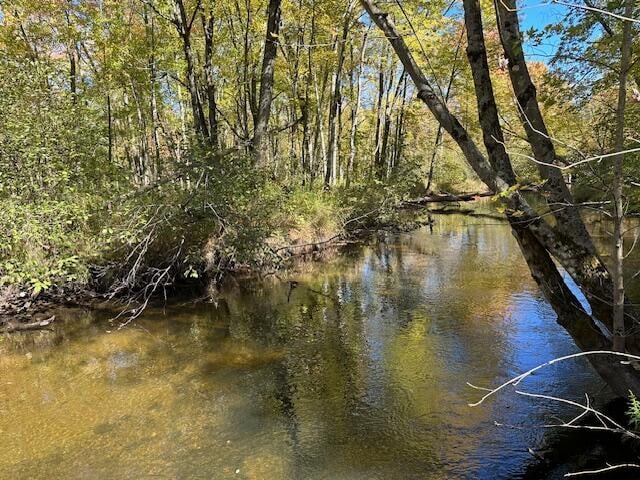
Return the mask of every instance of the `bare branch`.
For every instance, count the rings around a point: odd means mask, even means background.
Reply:
[[[611,12],[593,6],[576,4],[559,0],[552,0],[551,4],[552,3],[574,8],[587,10],[598,13],[604,15],[613,17],[620,20],[625,21],[636,23],[640,23],[640,20]]]
[[[170,23],[175,24],[175,20],[169,17],[160,11],[155,5],[152,1],[146,0],[139,0],[141,3],[147,6],[152,9],[153,12],[161,18],[169,22]]]
[[[588,402],[584,405],[567,399],[541,394],[526,392],[517,389],[516,393],[528,397],[544,399],[566,404],[583,409],[586,412],[593,413],[605,420],[610,422],[611,426],[595,427],[587,427],[591,429],[613,431],[628,436],[636,440],[640,440],[640,436],[628,430],[609,417],[591,407]],[[553,427],[562,427],[585,428],[584,426],[574,425],[571,423],[564,423],[562,424],[544,426],[548,428]]]
[[[557,363],[571,359],[593,355],[609,355],[623,358],[627,360],[636,361],[640,361],[640,356],[620,352],[616,352],[605,350],[598,350],[596,351],[587,351],[556,358],[535,367],[505,382],[496,388],[492,389],[477,402],[468,404],[471,407],[479,406],[481,404],[487,399],[510,385],[516,386],[523,380],[537,371]],[[480,388],[468,383],[466,384],[476,389]]]
[[[640,465],[636,464],[620,464],[616,465],[610,465],[604,468],[599,469],[595,470],[587,470],[578,472],[568,473],[563,476],[567,477],[571,477],[583,475],[598,474],[606,472],[623,468],[640,468]]]

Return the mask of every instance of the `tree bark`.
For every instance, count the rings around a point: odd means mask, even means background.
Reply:
[[[381,56],[379,64],[378,79],[378,92],[376,108],[375,148],[374,151],[374,173],[377,178],[381,178],[382,174],[381,163],[382,146],[381,144],[382,116],[382,107],[384,95],[384,87],[385,83],[383,67],[383,56]]]
[[[452,203],[472,201],[494,195],[494,192],[476,192],[460,194],[449,194],[445,193],[441,194],[432,194],[422,197],[402,202],[408,206],[425,205],[431,203]]]
[[[107,123],[108,145],[108,156],[109,164],[113,166],[113,129],[112,110],[112,106],[111,97],[110,93],[107,93],[106,101],[107,103]]]
[[[521,121],[532,149],[541,177],[546,180],[545,185],[548,202],[558,223],[558,229],[566,236],[590,251],[595,252],[595,248],[580,216],[579,210],[575,205],[560,170],[550,165],[556,164],[557,158],[554,145],[546,127],[537,99],[536,88],[531,79],[525,57],[521,38],[516,0],[495,1],[496,12],[500,37],[508,63],[509,75],[516,99]],[[557,208],[560,204],[565,208]]]
[[[626,94],[626,85],[631,62],[632,36],[632,21],[624,21],[622,43],[615,134],[615,150],[617,154],[614,158],[613,191],[614,217],[613,247],[613,350],[624,352],[625,348],[625,323],[624,318],[625,304],[625,293],[623,272],[624,260],[624,249],[622,225],[625,215],[623,201],[623,170],[625,142],[624,132],[625,126]],[[625,0],[624,17],[631,18],[633,14],[634,0]]]
[[[333,76],[332,93],[330,103],[328,124],[329,132],[329,149],[325,171],[324,186],[326,190],[336,183],[336,173],[339,151],[339,141],[338,128],[339,118],[336,119],[342,99],[341,86],[345,52],[345,48],[351,22],[351,14],[353,7],[353,2],[349,1],[347,9],[344,15],[344,19],[341,37],[337,41],[337,64]]]
[[[400,112],[399,113],[396,120],[396,125],[394,137],[394,148],[391,163],[392,170],[397,170],[400,165],[401,158],[403,153],[404,141],[404,117],[405,113],[407,90],[407,79],[406,74],[403,74],[401,98]]]
[[[322,164],[326,166],[327,158],[327,150],[325,142],[324,121],[322,107],[324,103],[328,80],[329,72],[328,68],[324,67],[322,70],[323,76],[320,88],[318,84],[317,76],[313,72],[313,79],[316,101],[316,120],[314,129],[313,144],[313,151],[311,169],[311,181],[313,182],[315,175],[315,159],[317,159],[319,153],[321,154]]]
[[[253,138],[252,147],[254,155],[255,163],[261,166],[265,166],[266,154],[266,146],[265,139],[270,115],[273,96],[274,74],[274,67],[276,58],[279,39],[279,34],[281,11],[281,4],[282,0],[269,0],[267,12],[267,28],[264,48],[258,109]]]
[[[362,94],[362,73],[369,32],[368,28],[363,35],[357,73],[357,79],[355,80],[356,90],[353,101],[351,112],[350,150],[350,154],[346,170],[346,183],[348,187],[350,184],[351,176],[354,170],[357,154],[357,145],[358,119]],[[352,89],[353,87],[353,69],[351,73],[352,79]]]
[[[382,133],[381,164],[383,177],[388,177],[393,166],[393,158],[389,154],[390,143],[393,120],[393,113],[395,109],[397,100],[400,96],[401,88],[405,78],[406,74],[403,68],[397,82],[392,100],[390,96],[392,81],[389,85],[386,94],[384,114],[384,125]],[[390,78],[393,78],[394,65],[391,69],[389,74]]]
[[[556,313],[558,322],[571,336],[578,347],[584,351],[609,350],[611,345],[610,339],[601,331],[590,315],[584,311],[579,301],[568,287],[545,248],[529,230],[521,224],[518,219],[511,218],[512,231],[518,243],[534,279]],[[618,396],[626,398],[631,390],[636,396],[640,391],[640,377],[637,370],[630,365],[624,364],[618,359],[608,355],[589,355],[588,361]]]
[[[29,331],[45,329],[55,321],[56,316],[51,316],[51,317],[41,320],[25,323],[10,323],[6,324],[0,328],[0,334],[5,333],[9,333]]]
[[[583,250],[576,249],[576,242],[571,238],[565,238],[533,211],[519,193],[510,188],[510,179],[504,179],[491,167],[500,165],[500,149],[493,148],[492,161],[488,162],[457,119],[440,99],[416,63],[410,51],[388,15],[378,9],[371,0],[359,0],[372,19],[384,33],[416,85],[419,97],[430,109],[438,121],[457,143],[471,167],[491,191],[502,194],[509,207],[508,218],[522,248],[533,276],[558,313],[560,321],[582,349],[607,348],[611,344],[608,335],[596,328],[589,314],[576,316],[574,307],[578,305],[569,295],[573,296],[552,260],[550,253],[558,260],[577,281],[578,285],[586,291],[589,301],[589,281],[608,273],[597,256],[584,245]],[[626,393],[629,388],[636,392],[640,392],[639,376],[635,370],[622,365],[618,362],[594,357],[591,362],[609,384],[620,394]],[[473,81],[482,87],[480,97],[488,86],[475,81],[486,77],[487,62],[478,57],[485,55],[484,50],[475,51],[472,47],[471,55],[477,57],[471,66],[476,70]],[[483,30],[477,7],[465,1],[467,21],[475,22],[472,37]],[[488,131],[498,128],[497,113],[483,120],[481,126]],[[491,107],[483,106],[480,111],[491,111]],[[612,298],[610,289],[604,299]],[[602,283],[599,292],[604,293]],[[580,271],[570,269],[577,266]]]
[[[183,53],[186,65],[186,83],[189,91],[195,131],[199,141],[206,145],[208,142],[209,134],[206,123],[206,119],[200,94],[196,80],[195,69],[195,60],[191,43],[191,35],[193,23],[196,14],[201,5],[199,1],[196,7],[190,18],[187,14],[183,0],[174,0],[174,14],[173,21],[182,42]]]
[[[218,152],[220,148],[219,133],[217,114],[216,92],[213,68],[213,35],[215,23],[215,19],[211,10],[208,11],[208,16],[202,15],[202,24],[205,40],[205,56],[204,54],[205,63],[204,68],[206,89],[205,90],[208,107],[208,118],[209,142],[214,152]]]
[[[553,142],[549,135],[537,101],[536,89],[531,79],[524,56],[516,4],[515,0],[494,1],[501,41],[505,51],[505,55],[509,62],[509,74],[520,112],[521,120],[538,166],[541,177],[545,180],[546,199],[550,209],[556,219],[553,235],[540,238],[551,253],[562,265],[583,290],[590,303],[595,314],[609,329],[613,330],[613,282],[611,274],[598,254],[584,223],[581,218],[579,208],[575,205],[560,170],[550,165],[556,164],[557,158]]]
[[[368,14],[384,34],[404,66],[406,71],[412,79],[418,92],[418,96],[428,107],[436,119],[459,146],[470,165],[479,177],[493,192],[505,191],[509,186],[493,172],[491,166],[468,133],[456,117],[452,115],[445,103],[438,95],[417,64],[401,35],[397,31],[393,22],[389,16],[373,4],[372,0],[360,0]]]
[[[79,73],[79,58],[76,39],[70,39],[67,45],[67,55],[69,59],[69,72],[70,90],[72,98],[72,103],[77,104],[78,85]],[[71,33],[71,37],[73,35],[72,31],[73,27],[69,13],[69,10],[65,9],[64,13],[68,29]],[[72,5],[67,1],[67,4],[71,9]]]
[[[155,22],[153,16],[148,15],[146,5],[143,11],[143,18],[149,39],[150,53],[148,64],[149,66],[149,81],[150,97],[152,138],[154,155],[154,163],[151,177],[151,183],[157,181],[161,172],[161,162],[159,138],[158,131],[160,127],[159,117],[157,104],[156,85],[156,69],[155,46]]]
[[[467,57],[470,65],[475,89],[479,120],[483,135],[483,141],[488,154],[489,161],[496,173],[510,185],[515,184],[516,180],[509,156],[506,151],[504,137],[499,121],[498,112],[489,69],[483,31],[483,27],[481,15],[481,8],[479,0],[463,0],[465,23],[467,35]]]
[[[425,189],[428,194],[430,191],[433,179],[435,167],[435,164],[442,140],[443,130],[442,125],[438,124],[435,142],[434,143],[434,149],[431,158],[426,187]],[[456,49],[447,87],[445,94],[444,103],[447,104],[452,91],[453,83],[458,70],[457,60],[458,60],[464,35],[464,30],[459,39]]]

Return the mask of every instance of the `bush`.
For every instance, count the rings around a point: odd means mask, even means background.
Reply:
[[[5,199],[0,210],[0,224],[5,232],[0,238],[0,287],[11,284],[30,285],[36,293],[58,281],[69,282],[85,281],[87,277],[87,266],[85,259],[96,254],[91,239],[91,229],[89,221],[89,204],[85,202],[65,202],[53,200],[44,200],[37,204],[26,204],[15,198]]]

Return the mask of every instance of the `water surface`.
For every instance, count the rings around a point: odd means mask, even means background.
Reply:
[[[0,478],[131,479],[454,479],[507,479],[521,476],[532,459],[526,448],[538,446],[546,432],[530,427],[549,422],[551,413],[565,413],[555,405],[535,403],[509,393],[473,409],[467,405],[482,395],[465,384],[492,386],[551,358],[577,351],[534,284],[507,225],[495,220],[449,215],[437,217],[435,226],[407,234],[387,236],[386,240],[256,285],[233,288],[219,304],[174,304],[148,310],[136,323],[120,331],[97,312],[70,311],[60,317],[55,332],[16,335],[0,342]],[[553,366],[530,379],[522,388],[574,399],[603,393],[599,382],[585,362]]]

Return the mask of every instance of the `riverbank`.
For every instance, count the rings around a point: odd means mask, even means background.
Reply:
[[[321,220],[317,211],[307,212],[305,217],[289,223],[288,231],[266,237],[261,245],[253,249],[260,254],[248,261],[239,260],[234,251],[226,252],[218,237],[211,237],[200,250],[199,258],[190,257],[191,264],[182,272],[184,257],[176,256],[169,265],[153,264],[143,267],[137,263],[143,257],[138,257],[132,268],[125,262],[113,261],[107,264],[89,265],[83,281],[65,281],[59,279],[43,288],[34,289],[32,285],[8,285],[0,288],[0,333],[48,328],[55,319],[54,311],[59,307],[93,307],[108,301],[124,310],[125,316],[138,315],[147,304],[158,296],[167,296],[189,288],[199,298],[215,298],[219,296],[219,289],[225,282],[259,278],[287,270],[301,262],[313,261],[333,255],[344,246],[368,241],[378,235],[411,231],[432,222],[427,206],[435,203],[447,205],[473,201],[488,196],[487,194],[468,194],[459,196],[447,194],[406,201],[384,202],[378,207],[362,213],[363,205],[352,211],[359,213],[340,223],[324,219],[328,213],[323,211]],[[121,278],[127,276],[148,277],[148,271],[152,272],[150,283],[139,285],[129,279],[127,285]],[[456,211],[445,208],[437,209],[438,213]],[[135,245],[131,249],[134,253],[141,245]],[[464,214],[474,210],[465,208]],[[340,213],[336,210],[332,210],[334,216]]]

